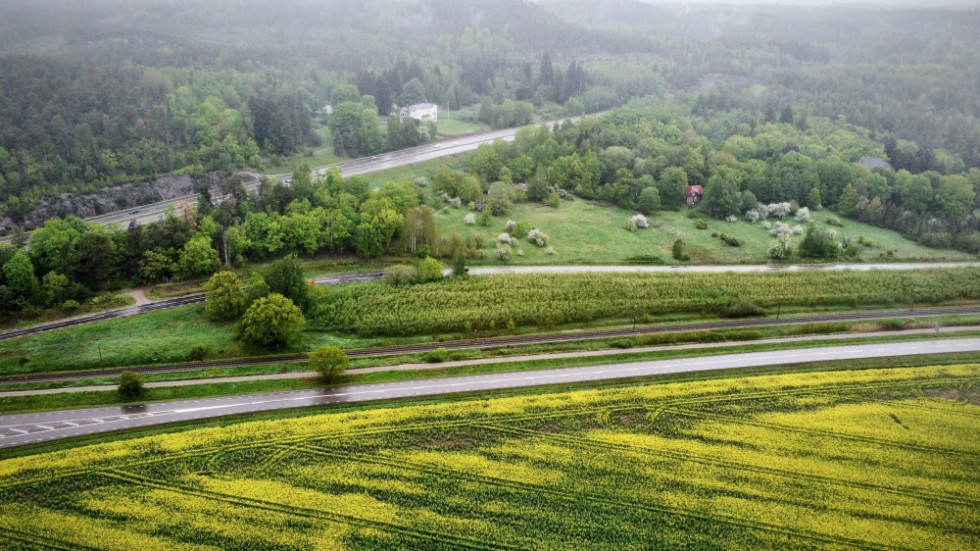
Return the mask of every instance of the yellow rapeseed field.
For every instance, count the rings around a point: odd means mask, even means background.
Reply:
[[[434,404],[335,411],[282,420],[240,422],[223,428],[194,429],[0,461],[0,549],[216,550],[459,549],[980,549],[980,365],[951,366],[773,375],[678,383],[642,384],[566,392],[548,391],[486,399],[466,398]]]

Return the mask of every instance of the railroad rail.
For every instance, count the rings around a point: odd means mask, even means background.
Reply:
[[[120,318],[204,302],[205,298],[205,293],[195,293],[142,305],[113,310],[90,315],[71,318],[6,332],[0,334],[0,341],[66,328]],[[358,272],[354,273],[320,277],[312,281],[318,285],[327,285],[370,281],[380,279],[382,274],[378,272]]]
[[[726,320],[625,329],[614,329],[582,332],[468,339],[421,344],[347,350],[347,355],[351,358],[379,357],[430,352],[442,348],[450,350],[507,348],[537,344],[548,344],[638,336],[676,332],[733,329],[745,329],[802,324],[856,321],[870,321],[908,317],[921,318],[955,315],[980,314],[980,306],[922,309],[912,312],[905,310],[869,311],[786,318]],[[223,360],[154,366],[131,367],[126,369],[141,374],[156,374],[203,370],[207,369],[304,362],[308,360],[306,353],[289,355]],[[88,370],[79,372],[14,375],[0,377],[0,384],[36,383],[118,376],[124,369]]]

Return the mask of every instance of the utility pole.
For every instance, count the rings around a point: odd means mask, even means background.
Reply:
[[[99,354],[100,364],[100,370],[104,370],[104,365],[102,352],[101,345],[101,341],[97,341],[97,346]]]

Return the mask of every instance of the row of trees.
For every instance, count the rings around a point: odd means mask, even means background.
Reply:
[[[292,254],[313,255],[322,251],[371,257],[402,251],[412,254],[457,254],[465,248],[460,239],[442,241],[432,208],[422,204],[422,190],[414,183],[393,181],[371,192],[362,178],[343,179],[337,169],[314,179],[305,166],[293,174],[291,187],[274,180],[265,181],[251,193],[237,176],[227,179],[217,191],[220,201],[212,200],[212,189],[202,188],[198,204],[169,209],[160,222],[123,228],[86,223],[78,218],[52,219],[33,233],[25,251],[14,245],[0,245],[0,312],[7,314],[23,310],[55,307],[74,308],[97,292],[138,282],[154,283],[171,279],[186,279],[211,275],[222,267],[240,266],[248,262]],[[302,306],[301,295],[273,286],[277,291]],[[292,281],[302,280],[300,267],[292,263]]]

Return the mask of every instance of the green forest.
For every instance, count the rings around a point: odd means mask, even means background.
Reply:
[[[0,7],[0,205],[14,241],[0,250],[0,312],[71,307],[102,290],[134,283],[203,277],[220,269],[290,254],[438,258],[453,262],[509,259],[519,238],[547,248],[549,238],[541,229],[506,223],[507,242],[442,230],[436,215],[447,208],[467,209],[466,225],[503,223],[515,202],[556,207],[574,198],[633,211],[625,229],[644,228],[660,211],[685,210],[695,219],[750,220],[772,233],[769,260],[854,258],[864,245],[809,222],[818,209],[897,232],[926,246],[980,253],[980,115],[978,12],[934,9],[666,6],[635,2],[382,0],[360,2],[284,0],[290,10],[257,1],[103,1],[91,4],[54,0],[41,9],[26,0],[9,0]],[[294,172],[288,186],[271,177],[251,192],[234,172],[285,159],[298,160],[326,140],[339,157],[372,155],[437,139],[437,124],[401,117],[393,107],[428,101],[488,128],[514,127],[544,120],[566,120],[557,126],[523,129],[514,141],[486,145],[429,178],[372,185],[362,178],[344,178],[334,169],[313,178],[309,165]],[[166,174],[190,175],[201,197],[152,225],[104,228],[72,217],[51,219],[28,238],[19,224],[40,202]],[[673,261],[686,261],[683,243],[677,242]],[[738,248],[740,239],[722,234],[721,242]],[[327,104],[333,108],[326,118],[313,114]],[[573,123],[570,116],[603,112]],[[695,185],[704,196],[688,201]],[[805,234],[796,247],[786,237]]]
[[[828,8],[655,6],[627,0],[599,4],[582,0],[533,3],[517,0],[370,0],[362,2],[290,0],[272,5],[257,1],[104,0],[93,4],[56,0],[38,6],[26,0],[11,0],[0,6],[0,199],[4,213],[15,225],[45,197],[91,190],[171,172],[229,171],[263,165],[263,159],[292,155],[319,143],[312,112],[329,103],[340,111],[328,130],[337,154],[368,155],[433,139],[432,129],[383,123],[392,106],[427,101],[451,110],[465,108],[475,120],[498,127],[603,110],[643,96],[694,102],[694,112],[720,133],[739,133],[738,124],[762,117],[806,127],[813,116],[858,126],[885,146],[886,159],[899,171],[953,173],[980,165],[976,52],[978,15],[975,11],[838,7]]]

